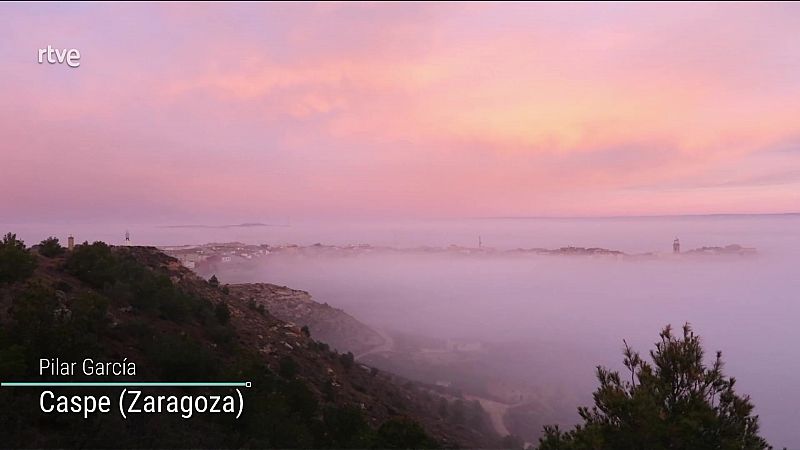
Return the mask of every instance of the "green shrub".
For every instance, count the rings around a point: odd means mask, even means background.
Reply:
[[[346,352],[348,353],[341,354],[340,357],[340,361],[346,370],[348,370],[354,366],[355,360],[354,356],[352,352]]]
[[[540,439],[539,450],[580,449],[720,449],[759,450],[771,448],[759,434],[758,416],[752,414],[754,408],[748,398],[737,395],[734,391],[735,379],[723,376],[721,354],[717,352],[716,358],[710,367],[704,364],[704,353],[699,339],[687,324],[683,328],[682,336],[675,336],[668,325],[662,332],[655,349],[650,352],[652,364],[644,360],[626,344],[623,363],[629,373],[622,375],[598,366],[597,375],[600,386],[593,395],[595,404],[592,408],[582,407],[578,411],[584,422],[566,433],[555,426],[545,426],[545,436]]]
[[[54,237],[49,237],[39,243],[38,249],[39,253],[44,256],[52,258],[61,255],[65,252],[65,248],[60,245],[58,238]]]
[[[228,323],[230,321],[231,315],[230,309],[226,302],[219,302],[215,307],[215,316],[219,323],[224,324]]]
[[[84,292],[74,298],[70,305],[71,314],[70,319],[73,328],[80,333],[85,333],[98,334],[105,329],[108,323],[107,312],[109,302],[107,298],[93,292]]]
[[[237,334],[232,327],[221,325],[208,326],[207,330],[210,339],[217,345],[225,351],[230,352],[235,350],[238,343]]]
[[[205,381],[217,374],[218,366],[218,360],[210,350],[187,336],[161,335],[155,337],[147,352],[153,368],[159,368],[162,378],[168,381]]]
[[[116,279],[115,274],[115,270],[117,266],[116,261],[110,247],[106,244],[102,242],[94,242],[92,245],[85,241],[84,244],[77,246],[70,254],[66,261],[66,270],[76,277],[95,288],[102,288],[107,284],[113,283]]]
[[[17,239],[15,234],[7,233],[0,242],[0,284],[7,283],[12,283],[27,279],[33,272],[37,266],[36,257],[27,250],[23,241]]]
[[[431,438],[419,424],[411,419],[403,417],[399,417],[388,420],[381,425],[377,432],[373,448],[382,449],[418,449],[437,448],[439,446],[435,440]]]
[[[279,363],[279,367],[278,374],[282,377],[288,379],[294,378],[297,372],[297,365],[293,358],[288,356],[284,356]]]
[[[13,299],[11,310],[11,317],[14,322],[13,334],[16,341],[29,348],[35,349],[45,354],[54,350],[60,341],[55,332],[59,324],[56,312],[59,304],[54,291],[41,283],[36,282],[28,285],[24,291]]]
[[[342,406],[332,406],[325,409],[323,416],[323,421],[325,428],[327,441],[333,448],[366,448],[371,437],[371,431],[360,410],[354,407]]]

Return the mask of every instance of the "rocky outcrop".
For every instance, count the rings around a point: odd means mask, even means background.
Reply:
[[[327,304],[314,301],[308,292],[260,282],[259,284],[246,284],[228,285],[231,295],[241,298],[256,308],[262,305],[273,315],[281,320],[292,323],[300,327],[307,326],[314,339],[329,344],[332,348],[342,352],[351,352],[357,355],[367,352],[384,344],[384,338],[377,332],[343,311]]]

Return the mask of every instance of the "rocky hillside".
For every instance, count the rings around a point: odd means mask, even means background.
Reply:
[[[500,441],[483,420],[456,421],[437,413],[442,402],[449,401],[426,387],[356,363],[351,354],[341,354],[305,334],[297,325],[280,320],[259,304],[234,294],[247,288],[228,289],[203,280],[157,249],[140,247],[118,248],[99,243],[78,245],[74,251],[47,251],[48,257],[7,238],[0,246],[0,380],[39,381],[37,359],[44,356],[74,361],[89,357],[99,360],[120,360],[126,358],[137,363],[136,381],[251,380],[254,386],[246,392],[246,413],[237,421],[203,415],[187,420],[159,414],[123,421],[111,415],[85,418],[72,415],[45,415],[39,410],[36,390],[0,389],[0,427],[5,435],[0,447],[102,447],[106,448],[185,447],[221,448],[244,447],[493,447]]]
[[[230,294],[257,308],[261,305],[273,315],[281,320],[307,328],[315,339],[328,344],[334,349],[343,352],[351,352],[357,355],[385,344],[384,338],[377,332],[340,309],[332,307],[326,303],[317,303],[308,292],[265,283],[257,284],[241,284],[229,285]]]

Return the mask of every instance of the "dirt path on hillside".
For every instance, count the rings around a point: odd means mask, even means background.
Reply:
[[[361,359],[371,354],[387,352],[392,351],[394,347],[394,341],[390,336],[380,329],[373,328],[371,329],[380,335],[383,340],[382,344],[362,353],[355,356],[355,359]]]
[[[504,437],[510,433],[504,423],[504,417],[510,407],[515,406],[479,397],[473,395],[465,394],[464,397],[469,400],[477,400],[489,416],[493,427],[497,433]]]

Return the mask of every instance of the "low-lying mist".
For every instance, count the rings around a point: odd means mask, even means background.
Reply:
[[[797,264],[796,252],[787,247],[787,251],[763,251],[754,257],[674,257],[670,255],[650,260],[631,260],[602,257],[475,255],[414,253],[366,254],[344,257],[326,256],[302,258],[271,256],[255,269],[223,274],[226,282],[271,282],[309,291],[317,301],[339,307],[366,323],[382,329],[438,338],[458,338],[497,343],[513,343],[519,351],[513,358],[500,359],[498,369],[514,379],[526,379],[537,385],[564,384],[587,403],[594,384],[594,371],[596,364],[621,369],[622,338],[645,355],[652,347],[661,328],[668,323],[678,327],[688,321],[703,338],[709,359],[717,349],[723,351],[727,373],[737,378],[739,392],[750,394],[762,419],[762,430],[774,446],[800,447],[800,431],[794,426],[800,395],[796,382],[800,367],[800,342]]]

